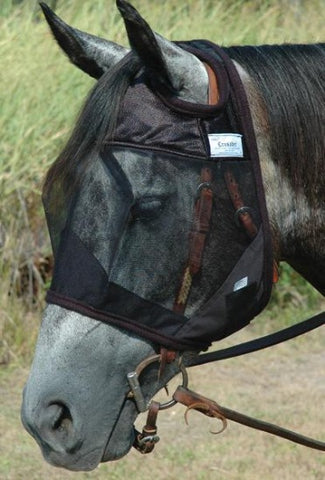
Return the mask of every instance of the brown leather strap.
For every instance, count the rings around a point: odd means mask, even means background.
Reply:
[[[158,402],[152,401],[149,407],[146,424],[143,428],[141,433],[137,431],[133,445],[140,453],[145,454],[150,453],[154,449],[155,445],[159,440],[159,438],[157,435],[157,428],[156,423],[157,417],[159,410],[160,405]]]
[[[239,220],[245,229],[247,233],[250,238],[254,238],[256,235],[258,230],[252,218],[252,217],[244,203],[240,191],[239,186],[231,170],[227,169],[224,175],[225,180],[228,190],[230,196],[235,210],[235,215]]]
[[[256,236],[258,230],[249,211],[250,209],[245,206],[240,192],[239,186],[231,170],[228,168],[225,173],[224,176],[228,191],[232,201],[235,211],[235,217],[239,220],[246,231],[247,235],[252,239]],[[278,264],[275,259],[273,262],[273,283],[277,283],[279,278],[279,269]]]
[[[210,228],[210,223],[212,214],[213,198],[213,193],[211,184],[212,178],[212,174],[211,169],[207,167],[203,167],[201,171],[200,182],[198,189],[198,196],[194,208],[194,212],[193,227],[190,233],[190,243],[188,259],[184,270],[182,276],[179,289],[175,300],[173,310],[178,313],[183,314],[185,310],[191,287],[193,277],[199,272],[201,268],[206,239],[208,233]]]
[[[190,234],[190,248],[188,260],[181,279],[180,286],[174,304],[173,310],[178,313],[183,314],[185,310],[191,288],[193,276],[197,274],[200,270],[206,241],[206,237],[210,227],[210,223],[212,212],[213,198],[213,194],[211,186],[212,176],[211,169],[204,167],[201,171],[201,175],[199,188],[199,194],[194,209],[194,217],[193,228]],[[208,102],[210,106],[218,103],[219,97],[218,87],[216,75],[210,66],[203,62],[207,72],[209,85],[208,94]]]
[[[208,64],[203,62],[204,65],[206,69],[208,76],[209,86],[208,95],[208,99],[209,105],[214,105],[218,103],[219,98],[219,94],[217,80],[216,76],[213,70]]]
[[[201,171],[201,182],[198,188],[199,194],[194,209],[194,219],[193,226],[190,237],[190,249],[188,263],[189,268],[192,276],[198,273],[201,267],[207,233],[209,232],[212,212],[213,200],[213,193],[211,185],[212,179],[212,173],[210,168],[204,167]]]
[[[279,265],[275,259],[273,261],[273,275],[272,279],[273,283],[277,283],[279,279]]]
[[[176,351],[170,350],[164,347],[160,347],[160,364],[158,374],[158,379],[160,379],[164,372],[166,365],[166,364],[171,363],[176,359],[177,353]]]
[[[157,431],[156,421],[159,410],[160,405],[159,402],[153,401],[152,401],[149,408],[148,412],[146,425],[143,428],[143,432],[148,435],[151,434],[155,434]]]
[[[219,405],[215,402],[184,387],[178,387],[173,396],[174,400],[190,408],[194,409],[211,417],[217,417],[221,419],[227,419],[247,426],[256,429],[281,437],[293,442],[318,450],[325,451],[325,443],[299,434],[270,423],[259,420],[245,415],[238,412]]]

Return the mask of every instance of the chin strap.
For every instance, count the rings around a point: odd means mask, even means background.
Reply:
[[[160,404],[156,401],[152,401],[149,407],[146,424],[143,428],[141,433],[135,429],[135,439],[133,445],[136,450],[143,454],[151,453],[154,449],[155,445],[160,439],[157,433],[157,424],[156,426],[157,416],[160,408]]]
[[[159,410],[164,410],[173,406],[177,403],[174,398],[164,403],[159,403],[155,401],[148,402],[143,393],[139,381],[140,376],[144,369],[154,363],[159,363],[158,376],[158,382],[163,372],[167,363],[178,362],[178,368],[182,376],[182,386],[186,389],[188,382],[187,372],[183,364],[181,356],[175,352],[162,348],[160,354],[151,356],[145,359],[137,366],[136,370],[128,373],[127,378],[131,390],[127,393],[127,398],[134,400],[140,413],[148,410],[146,423],[141,432],[137,431],[134,427],[135,433],[135,439],[133,445],[140,453],[145,454],[152,452],[156,444],[159,440],[157,433],[157,427],[156,423]],[[165,388],[168,394],[167,386]]]

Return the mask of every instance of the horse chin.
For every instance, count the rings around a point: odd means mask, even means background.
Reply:
[[[62,458],[62,454],[53,451],[47,452],[47,450],[41,447],[43,456],[47,463],[55,467],[62,468],[71,471],[75,472],[79,472],[91,471],[97,468],[100,462],[100,452],[97,450],[92,450],[87,454],[83,454],[82,457],[76,458],[70,458],[68,455],[65,460]]]
[[[109,438],[102,457],[101,462],[105,462],[117,460],[126,455],[130,450],[134,442],[135,436],[135,432],[134,423],[138,414],[135,404],[131,401],[127,401]]]
[[[106,447],[103,455],[100,461],[102,463],[108,462],[120,459],[128,454],[131,449],[134,442],[135,436],[135,430],[133,426],[129,437],[123,439],[123,444],[115,445],[113,447],[113,441],[109,443]]]

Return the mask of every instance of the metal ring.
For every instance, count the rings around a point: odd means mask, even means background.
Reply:
[[[199,184],[197,188],[197,193],[201,193],[199,192],[204,188],[206,188],[212,190],[212,183],[210,182],[203,182]]]
[[[186,388],[188,384],[188,377],[186,369],[182,361],[182,359],[180,359],[179,365],[180,371],[182,375],[182,387]],[[159,410],[164,410],[169,408],[175,405],[177,402],[177,401],[173,399],[168,402],[165,402],[161,404],[159,404]]]
[[[138,376],[139,377],[143,370],[152,363],[159,362],[161,357],[160,354],[156,354],[146,358],[137,366],[135,371]]]
[[[161,354],[156,354],[158,355],[153,355],[145,359],[139,364],[134,372],[130,372],[128,376],[133,373],[136,377],[138,379],[143,370],[151,364],[156,362],[160,362],[161,358]],[[181,358],[179,358],[179,368],[182,375],[182,386],[187,388],[188,382],[188,377],[187,372]],[[170,401],[159,404],[159,410],[163,410],[167,409],[171,407],[177,403],[174,399],[170,400]],[[137,396],[139,396],[141,400],[144,399],[142,392],[137,392]],[[139,411],[144,411],[143,406],[143,401],[140,407]],[[139,386],[141,391],[140,384]],[[142,409],[141,407],[142,404]]]

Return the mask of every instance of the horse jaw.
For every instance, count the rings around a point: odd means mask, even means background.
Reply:
[[[134,438],[133,424],[138,413],[134,402],[125,398],[128,391],[127,373],[134,370],[138,363],[146,357],[154,353],[153,347],[149,342],[111,326],[101,323],[55,305],[49,305],[45,312],[38,340],[34,359],[29,378],[25,387],[22,411],[22,419],[24,426],[40,445],[44,457],[50,464],[72,470],[92,470],[102,461],[110,461],[124,456],[132,446]],[[144,392],[148,400],[159,388],[156,373],[152,372],[143,376]],[[163,382],[176,373],[172,367],[168,367]]]

